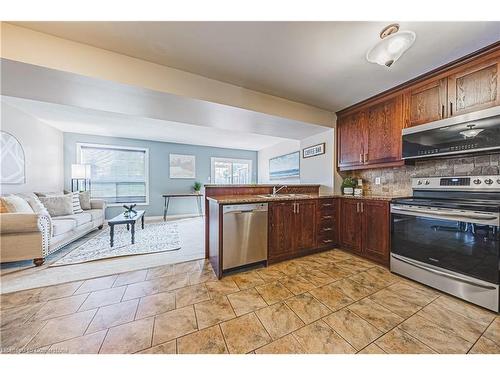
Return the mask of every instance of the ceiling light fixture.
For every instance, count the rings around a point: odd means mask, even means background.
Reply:
[[[367,52],[366,57],[368,61],[374,63],[388,67],[391,67],[402,55],[406,51],[412,46],[416,38],[416,34],[412,31],[399,31],[399,24],[391,24],[383,29],[380,34],[381,40],[372,48]]]
[[[477,128],[475,129],[473,128],[477,125],[473,124],[469,124],[471,125],[467,125],[468,130],[462,131],[459,133],[466,138],[473,138],[475,137],[483,131],[486,129]]]

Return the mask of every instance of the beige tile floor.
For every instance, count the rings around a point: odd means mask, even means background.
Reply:
[[[203,260],[187,262],[1,295],[1,321],[0,340],[2,352],[73,353],[360,353],[500,353],[500,316],[395,275],[386,269],[339,250],[326,252],[227,277],[217,280],[209,263]]]

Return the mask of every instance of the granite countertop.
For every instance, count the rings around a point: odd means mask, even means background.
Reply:
[[[314,199],[327,198],[363,199],[390,201],[397,197],[389,196],[378,196],[374,195],[354,196],[346,196],[339,194],[332,193],[330,194],[301,194],[298,196],[290,196],[278,194],[278,197],[274,198],[265,197],[257,195],[225,195],[206,198],[219,204],[236,204],[255,203],[259,203],[281,201],[290,201]]]
[[[318,184],[281,184],[277,183],[279,184],[204,184],[205,187],[212,187],[210,188],[219,187],[224,188],[229,187],[233,188],[244,187],[271,187],[278,186],[278,187],[286,185],[288,187],[319,187],[322,185]]]

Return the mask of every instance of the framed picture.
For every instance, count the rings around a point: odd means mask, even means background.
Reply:
[[[303,158],[307,158],[316,156],[321,155],[325,153],[325,143],[321,143],[321,144],[314,145],[303,149],[302,151],[303,155]]]
[[[299,151],[291,153],[272,158],[269,161],[269,175],[270,180],[296,179],[300,178],[300,152]]]
[[[169,174],[170,178],[179,179],[193,179],[196,177],[195,168],[195,155],[190,155],[170,154],[169,157]]]
[[[25,173],[25,156],[23,147],[15,137],[9,133],[2,131],[0,132],[1,156],[1,171],[0,184],[24,184],[26,180]]]

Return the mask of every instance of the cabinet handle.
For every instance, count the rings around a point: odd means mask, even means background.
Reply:
[[[326,227],[328,228],[324,228],[321,230],[325,232],[328,231],[332,231],[332,228],[330,227]]]
[[[453,114],[453,104],[454,103],[450,102],[450,116],[454,115]]]
[[[321,205],[324,207],[329,207],[333,205],[334,204],[329,203],[325,203]]]
[[[297,213],[300,213],[300,205],[301,204],[297,203]]]
[[[445,106],[443,103],[442,107],[441,116],[442,120],[445,116],[444,114],[445,110]]]
[[[360,211],[360,205],[358,201],[357,203],[357,213],[361,212]]]
[[[334,241],[330,239],[325,239],[327,240],[323,240],[323,243],[330,243]]]
[[[365,164],[368,160],[368,153],[365,153],[364,156],[364,162]]]
[[[359,156],[359,162],[362,163],[363,163],[363,154],[360,153]]]
[[[325,215],[327,216],[322,216],[322,219],[330,219],[333,217],[330,215]]]
[[[361,213],[365,212],[364,211],[364,204],[365,203],[361,202]]]

